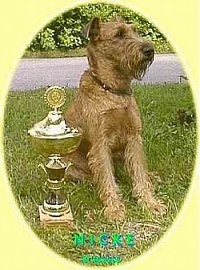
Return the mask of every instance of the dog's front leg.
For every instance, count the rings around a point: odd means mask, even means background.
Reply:
[[[119,221],[124,219],[125,209],[124,205],[121,201],[119,191],[114,178],[113,172],[113,168],[111,154],[110,150],[106,142],[101,139],[96,141],[92,146],[88,154],[88,161],[90,169],[93,175],[93,183],[97,186],[100,198],[103,203],[105,207],[104,213],[107,219],[111,221],[113,220],[117,220]]]
[[[166,208],[161,201],[156,199],[153,195],[153,189],[152,184],[147,171],[147,167],[144,153],[143,148],[142,140],[139,130],[133,137],[133,135],[128,138],[124,156],[125,160],[125,166],[133,182],[133,192],[134,196],[140,200],[141,200],[146,203],[147,206],[152,212],[157,213],[161,213],[161,214],[165,212]]]

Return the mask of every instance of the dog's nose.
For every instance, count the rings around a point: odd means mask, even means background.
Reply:
[[[149,43],[147,45],[147,43],[142,46],[142,51],[144,55],[145,56],[149,58],[152,58],[154,55],[154,50],[153,46]]]

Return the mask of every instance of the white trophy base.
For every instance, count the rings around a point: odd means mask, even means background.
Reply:
[[[72,213],[70,207],[68,211],[63,213],[62,215],[58,216],[52,216],[51,214],[44,212],[43,207],[41,204],[39,207],[40,222],[42,227],[53,226],[64,226],[70,228],[68,229],[72,229],[73,225],[73,218]]]

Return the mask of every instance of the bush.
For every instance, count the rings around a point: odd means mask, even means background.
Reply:
[[[54,30],[47,27],[47,28],[42,29],[37,35],[34,39],[30,45],[30,49],[33,51],[39,50],[41,51],[45,51],[54,50],[56,48],[56,44],[54,38]]]
[[[97,4],[89,4],[75,8],[62,14],[56,18],[43,28],[34,39],[28,48],[32,51],[51,51],[55,49],[62,49],[66,50],[70,49],[74,49],[78,47],[83,47],[86,43],[86,41],[82,34],[82,30],[87,23],[95,16],[100,16],[103,21],[109,21],[114,19],[117,17],[121,17],[128,23],[134,23],[138,29],[139,33],[143,36],[154,41],[164,41],[167,43],[164,37],[155,26],[139,15],[131,10],[117,5],[99,3]]]

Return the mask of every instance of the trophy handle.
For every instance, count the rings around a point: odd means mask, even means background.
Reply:
[[[44,165],[42,163],[38,165],[39,168],[40,166],[47,175],[47,171]]]
[[[65,172],[67,172],[67,170],[74,164],[72,162],[68,162],[66,167]]]

